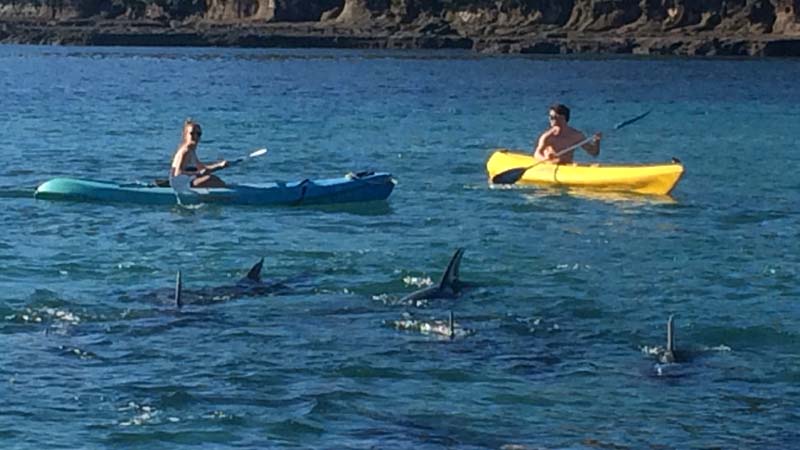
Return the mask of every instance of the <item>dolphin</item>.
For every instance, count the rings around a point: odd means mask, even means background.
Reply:
[[[648,349],[645,347],[646,352],[656,358],[656,362],[652,365],[651,374],[660,377],[673,378],[682,377],[690,374],[694,368],[686,364],[692,359],[694,351],[687,349],[678,349],[675,343],[674,315],[670,315],[667,321],[666,344],[664,347],[658,346]]]
[[[250,268],[246,276],[237,281],[234,285],[227,285],[201,288],[196,290],[184,290],[182,283],[182,275],[180,271],[177,272],[174,296],[174,305],[180,309],[185,303],[207,304],[239,298],[270,295],[286,291],[289,287],[283,282],[266,282],[262,280],[261,275],[264,259],[262,258]]]
[[[174,297],[176,307],[180,309],[183,305],[182,298],[182,275],[180,270],[178,270],[176,278],[176,283]]]
[[[657,353],[658,360],[662,364],[671,364],[676,362],[676,352],[674,340],[674,316],[670,315],[667,322],[667,336],[666,347]]]
[[[211,286],[194,289],[187,289],[184,285],[184,272],[178,271],[176,275],[174,289],[159,289],[140,295],[123,294],[123,298],[145,301],[163,304],[170,304],[179,309],[188,304],[209,304],[246,297],[264,296],[285,293],[291,289],[288,283],[296,280],[270,281],[262,280],[261,273],[265,258],[262,258],[249,269],[246,275],[235,283],[218,286]]]
[[[443,298],[455,298],[459,296],[464,285],[459,278],[459,270],[462,257],[464,252],[464,248],[458,248],[452,257],[439,282],[431,286],[417,290],[403,297],[399,302],[407,302],[426,299]]]
[[[651,347],[644,347],[643,351],[657,360],[654,366],[657,375],[661,376],[665,374],[665,370],[671,367],[669,374],[671,374],[676,364],[680,362],[684,362],[685,356],[682,351],[679,355],[675,345],[674,322],[674,315],[670,315],[667,322],[666,345],[663,347],[659,346]]]
[[[654,366],[655,371],[658,376],[665,376],[674,377],[686,375],[690,363],[695,363],[696,359],[711,352],[723,352],[732,350],[729,347],[722,345],[711,348],[705,347],[684,347],[679,349],[675,343],[675,334],[674,315],[670,315],[667,322],[667,330],[666,343],[665,347],[657,346],[649,349],[645,347],[645,352],[656,358],[656,362]],[[691,366],[696,366],[696,364],[691,364]]]

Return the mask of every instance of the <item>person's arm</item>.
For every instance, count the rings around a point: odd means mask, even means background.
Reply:
[[[589,154],[594,157],[598,156],[600,152],[600,141],[602,137],[602,133],[595,133],[592,141],[588,143],[583,145],[582,148]],[[582,139],[586,139],[583,136]]]
[[[227,167],[229,163],[227,160],[224,159],[205,167],[207,171],[212,171],[220,169]]]
[[[208,170],[208,166],[199,160],[199,158],[195,157],[196,165],[195,164],[196,172],[197,174],[201,174],[203,172]]]
[[[546,132],[541,135],[539,139],[536,147],[533,154],[535,159],[540,160],[546,160],[550,159],[549,155],[545,155],[545,150],[548,145],[548,133]]]
[[[199,172],[200,175],[204,175],[209,174],[217,170],[222,169],[228,166],[229,162],[224,159],[209,165],[203,165],[203,168]]]
[[[185,156],[186,154],[185,149],[178,149],[176,152],[172,162],[171,171],[170,169],[171,175],[173,177],[180,176],[183,172],[182,167],[184,163]]]

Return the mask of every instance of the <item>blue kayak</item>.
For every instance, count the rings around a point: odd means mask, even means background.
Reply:
[[[360,202],[384,200],[390,195],[396,183],[389,173],[362,172],[357,174],[350,173],[343,177],[337,178],[256,184],[229,185],[223,188],[193,188],[180,194],[181,203],[187,204],[202,203],[218,203],[242,205],[279,205],[326,204]],[[70,200],[100,202],[114,202],[144,204],[177,204],[176,193],[172,188],[142,183],[122,184],[113,182],[71,178],[55,178],[40,185],[33,194],[36,199]]]

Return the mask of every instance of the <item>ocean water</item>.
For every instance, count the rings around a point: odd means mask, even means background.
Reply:
[[[800,121],[799,60],[490,57],[454,52],[104,48],[3,46],[0,52],[0,446],[5,449],[74,448],[412,448],[416,449],[789,448],[797,446],[800,417],[800,187],[797,125]],[[232,183],[338,176],[357,170],[390,171],[399,182],[388,202],[363,206],[274,208],[204,206],[196,209],[33,200],[38,183],[60,175],[131,181],[163,176],[188,115],[205,127],[200,158],[238,157],[265,145],[270,153],[219,174]],[[599,162],[658,162],[680,157],[687,171],[671,198],[601,195],[538,189],[489,189],[483,164],[495,147],[528,149],[546,125],[547,105],[558,100],[571,106],[573,125],[589,133],[652,109],[649,117],[605,137]],[[265,278],[295,280],[287,292],[176,307],[149,292],[169,292],[180,269],[187,289],[232,284],[263,256]],[[438,277],[457,247],[466,248],[460,277],[474,286],[459,298],[402,303],[401,296]],[[679,364],[660,366],[649,352],[665,342],[665,322],[674,313],[677,344],[684,357]],[[452,310],[460,332],[452,339],[424,332],[427,324],[446,319]]]

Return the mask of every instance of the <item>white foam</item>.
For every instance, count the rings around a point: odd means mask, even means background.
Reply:
[[[127,411],[131,410],[137,413],[135,416],[130,419],[119,423],[120,426],[139,426],[154,421],[159,412],[153,407],[146,405],[139,405],[134,402],[129,402],[126,406],[118,409],[118,411]]]
[[[403,282],[408,286],[412,286],[420,288],[425,287],[431,286],[434,282],[428,277],[419,277],[407,276],[403,278]]]

